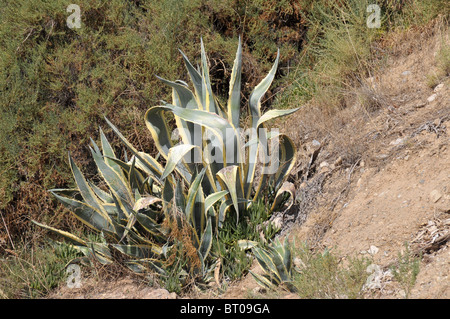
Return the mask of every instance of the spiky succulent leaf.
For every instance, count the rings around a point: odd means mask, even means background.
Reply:
[[[242,47],[241,40],[239,37],[239,42],[234,63],[230,80],[229,90],[228,105],[227,103],[228,118],[229,122],[235,127],[239,127],[240,121],[240,107],[241,89],[242,55]]]

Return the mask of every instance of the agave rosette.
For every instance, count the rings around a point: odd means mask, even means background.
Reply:
[[[204,45],[201,42],[201,67],[196,70],[185,55],[181,52],[194,90],[182,81],[171,81],[160,78],[162,82],[172,88],[172,102],[150,108],[146,113],[145,120],[158,149],[167,162],[166,168],[162,177],[166,178],[172,171],[176,171],[188,184],[194,172],[204,168],[205,176],[201,184],[204,197],[226,191],[218,212],[214,217],[216,225],[220,225],[224,220],[226,212],[232,207],[239,216],[239,211],[249,206],[260,194],[263,186],[272,181],[276,190],[283,190],[282,186],[295,163],[295,146],[291,139],[283,134],[268,134],[265,129],[265,123],[270,120],[291,114],[299,109],[283,110],[270,110],[263,114],[261,112],[261,100],[274,79],[279,59],[279,52],[272,68],[269,73],[254,89],[250,96],[248,108],[251,119],[250,127],[245,130],[248,134],[242,138],[243,130],[240,126],[241,112],[241,100],[242,45],[240,39],[229,85],[229,94],[226,107],[222,106],[212,91]],[[181,141],[175,146],[172,140],[172,134],[166,121],[165,112],[172,112]],[[271,153],[268,140],[278,138],[278,152]],[[262,168],[262,175],[256,179],[256,170],[259,164]],[[276,170],[263,169],[273,164],[277,165]],[[276,195],[282,196],[283,191]]]

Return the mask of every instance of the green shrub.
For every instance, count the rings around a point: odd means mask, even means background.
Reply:
[[[40,218],[60,221],[55,226],[70,228],[70,222],[55,217],[63,210],[52,199],[46,189],[69,187],[74,184],[66,160],[66,151],[70,151],[76,161],[86,168],[86,176],[95,177],[95,166],[88,164],[89,150],[78,146],[87,144],[90,138],[99,139],[97,128],[106,115],[113,123],[120,123],[120,130],[129,138],[130,142],[151,154],[156,154],[156,149],[144,126],[138,125],[149,106],[170,98],[171,89],[161,86],[155,74],[165,78],[188,80],[179,48],[197,62],[200,56],[197,49],[198,34],[202,34],[210,53],[212,87],[220,100],[228,94],[228,84],[238,35],[243,35],[244,52],[242,88],[245,97],[270,68],[275,56],[277,47],[281,48],[281,67],[298,54],[300,10],[292,0],[277,4],[254,0],[243,3],[235,0],[219,1],[173,1],[128,1],[120,0],[101,2],[82,0],[77,2],[81,10],[81,29],[69,29],[66,25],[68,3],[60,0],[23,2],[7,0],[0,10],[0,42],[2,49],[0,56],[0,190],[0,204],[9,232],[12,236],[25,235],[29,229],[28,218]],[[117,138],[105,129],[106,136],[116,145]],[[288,18],[293,24],[283,22],[282,17]],[[2,237],[7,235],[1,225]],[[123,150],[117,149],[118,155],[123,155]],[[297,35],[284,37],[292,33]]]
[[[46,244],[39,247],[33,247],[25,246],[16,248],[16,255],[11,255],[0,262],[0,292],[4,292],[2,298],[41,298],[60,285],[67,279],[66,266],[72,259],[78,256],[77,251],[69,245],[50,245]]]

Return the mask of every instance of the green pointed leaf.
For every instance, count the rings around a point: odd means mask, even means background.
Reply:
[[[271,277],[276,278],[280,283],[281,279],[278,273],[277,267],[274,262],[274,261],[267,251],[258,247],[256,247],[252,249],[252,250],[257,260],[260,265]]]
[[[249,112],[251,116],[251,127],[253,130],[253,134],[259,134],[258,129],[258,122],[261,116],[261,100],[264,95],[267,91],[271,84],[274,79],[276,71],[278,66],[280,53],[278,49],[277,56],[275,62],[267,76],[255,87],[250,96],[249,101]],[[252,184],[254,177],[256,167],[258,152],[258,144],[254,144],[249,146],[247,162],[248,164],[245,171],[246,178],[245,187],[246,198],[251,195]],[[256,138],[256,136],[249,137],[252,139]],[[264,140],[266,138],[263,136]]]
[[[221,190],[223,191],[216,192],[211,194],[206,197],[205,202],[205,212],[208,212],[211,207],[218,201],[224,198],[229,192],[228,190]]]
[[[100,127],[100,135],[103,154],[105,157],[105,163],[111,167],[121,178],[124,178],[123,173],[119,165],[110,159],[108,158],[116,158],[114,151],[103,132],[103,131]]]
[[[259,119],[261,115],[260,109],[261,107],[261,99],[267,91],[271,84],[275,76],[276,71],[278,66],[279,58],[279,49],[277,55],[275,62],[270,71],[268,75],[255,87],[250,96],[249,101],[250,114],[252,117],[252,127],[255,128],[257,127],[256,123]]]
[[[198,192],[201,187],[201,183],[206,171],[205,167],[195,178],[191,184],[190,189],[189,187],[186,205],[186,211],[185,211],[187,219],[193,221],[195,227],[195,221],[194,210],[196,206],[197,200],[196,202]]]
[[[194,94],[191,92],[187,86],[179,83],[173,82],[157,76],[157,78],[167,85],[173,88],[173,104],[180,107],[190,109],[197,109],[198,107]]]
[[[234,63],[231,76],[229,88],[228,111],[228,119],[230,123],[232,123],[234,127],[239,128],[240,112],[240,106],[241,84],[241,80],[242,58],[242,46],[240,36],[239,38],[239,42],[235,60]]]
[[[240,249],[245,250],[251,249],[258,246],[258,242],[249,240],[238,240],[238,242],[237,243],[240,248]]]
[[[97,196],[105,203],[113,203],[113,200],[111,195],[107,192],[101,189],[97,186],[91,182],[89,182],[89,184],[92,189]],[[103,206],[105,206],[104,204]]]
[[[287,136],[282,134],[282,138],[280,144],[280,155],[281,155],[279,159],[280,167],[277,172],[274,176],[275,180],[275,187],[276,189],[280,188],[287,178],[295,165],[296,161],[296,148],[294,142]]]
[[[192,145],[181,144],[173,147],[169,150],[168,157],[165,169],[161,177],[161,179],[165,179],[176,167],[186,154],[196,146]]]
[[[222,188],[228,190],[233,203],[233,205],[237,214],[237,219],[239,219],[239,211],[238,198],[244,198],[243,185],[240,173],[240,166],[229,166],[222,169],[217,173],[217,176]]]
[[[122,253],[133,258],[149,258],[153,256],[152,246],[148,245],[130,245],[112,244],[111,246],[113,247]]]
[[[146,231],[150,233],[157,239],[161,242],[165,240],[165,235],[166,237],[167,232],[164,228],[155,221],[146,215],[141,213],[135,213],[136,218],[139,223]]]
[[[106,216],[106,212],[104,211],[100,201],[96,196],[94,192],[90,187],[83,175],[69,154],[69,160],[72,172],[76,183],[81,195],[86,203],[94,209],[105,214]]]
[[[120,132],[106,117],[105,120],[109,126],[113,129],[114,132],[125,145],[137,159],[137,166],[150,175],[154,177],[159,181],[161,175],[163,171],[163,167],[152,157],[150,155],[143,152],[138,152],[133,146]]]
[[[168,276],[168,275],[163,265],[160,260],[156,259],[148,258],[144,258],[146,259],[141,259],[133,261],[129,261],[129,263],[134,263],[139,264],[145,267],[147,267],[159,274],[163,276]]]
[[[56,234],[61,236],[66,239],[70,242],[78,246],[80,245],[83,246],[87,246],[87,245],[86,241],[68,232],[60,230],[50,226],[43,224],[40,223],[34,220],[30,221],[38,226],[51,231]]]
[[[207,61],[207,58],[203,42],[201,39],[201,44],[202,78],[202,101],[203,109],[207,111],[212,113],[219,114],[219,110],[216,108],[214,94],[213,96],[211,85],[209,74],[209,69]]]
[[[283,261],[283,255],[282,255],[275,249],[271,247],[268,247],[269,251],[271,252],[270,255],[274,265],[275,265],[276,269],[277,270],[273,272],[280,278],[281,282],[289,282],[290,278],[287,270]]]
[[[213,236],[212,229],[212,225],[211,218],[208,218],[206,225],[205,230],[202,235],[201,240],[200,249],[199,247],[199,252],[203,259],[205,261],[208,256],[210,250],[212,245]]]
[[[183,192],[183,187],[182,182],[178,182],[176,186],[175,193],[175,201],[176,205],[180,210],[184,212],[186,208],[186,200],[185,196]]]
[[[276,285],[273,284],[269,279],[264,276],[257,274],[250,270],[251,271],[249,271],[257,283],[263,287],[269,289],[276,289]]]
[[[129,203],[133,202],[133,196],[131,190],[127,184],[110,166],[106,164],[102,157],[98,156],[91,148],[91,152],[100,174],[108,185],[111,191],[121,200]]]
[[[261,116],[258,120],[256,124],[256,128],[259,128],[264,122],[277,118],[289,115],[299,110],[301,108],[297,108],[293,109],[285,110],[273,109],[268,111]]]
[[[200,97],[203,95],[202,82],[203,84],[202,76],[192,65],[189,60],[184,53],[180,50],[179,50],[182,55],[184,61],[192,83],[193,83],[196,95],[196,96]],[[199,104],[202,101],[198,101]]]
[[[171,133],[168,126],[164,116],[163,109],[152,107],[146,112],[145,117],[145,121],[146,125],[150,132],[153,138],[155,144],[158,150],[165,159],[167,159],[169,151],[173,146],[171,138]]]
[[[111,223],[111,220],[106,212],[105,215],[87,204],[83,202],[79,201],[73,199],[58,195],[57,193],[51,192],[55,197],[67,207],[68,207],[75,216],[85,224],[90,227],[96,230],[100,231],[103,229],[114,230],[114,229]]]

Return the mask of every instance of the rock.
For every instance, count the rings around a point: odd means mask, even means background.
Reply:
[[[390,145],[394,145],[394,146],[398,145],[403,144],[404,139],[400,138],[399,138],[395,140],[390,142]]]
[[[372,244],[367,252],[372,255],[374,255],[379,251],[378,247],[377,247],[373,245]]]
[[[338,166],[342,164],[343,160],[341,156],[340,156],[335,160],[334,165],[337,166]]]
[[[252,291],[253,293],[258,294],[262,294],[266,293],[266,289],[262,287],[258,286],[259,287],[255,287]]]
[[[147,299],[177,299],[177,297],[176,293],[170,293],[165,289],[153,289],[155,290],[151,290],[145,297]]]
[[[311,145],[313,149],[317,149],[320,148],[321,144],[319,141],[315,140],[314,139],[311,143]]]
[[[403,72],[402,73],[401,75],[403,76],[406,76],[411,74],[411,71],[407,70]]]
[[[433,190],[430,194],[430,198],[434,204],[435,203],[442,197],[442,195],[439,191],[435,189],[436,190]]]
[[[388,158],[388,155],[386,154],[380,154],[375,157],[378,159],[384,159]]]
[[[271,221],[272,225],[275,229],[282,229],[283,225],[283,220],[282,216],[278,216],[276,217]]]
[[[321,168],[325,167],[329,167],[329,163],[325,161],[324,161],[320,163],[319,167]]]
[[[296,257],[295,257],[293,261],[295,267],[296,267],[300,269],[305,268],[306,266],[302,260],[300,258]]]
[[[331,171],[331,170],[329,166],[323,166],[325,167],[321,167],[319,171],[321,173],[327,173]]]
[[[365,285],[366,289],[381,289],[381,281],[383,274],[381,267],[375,264],[372,264],[367,267],[366,272],[370,274],[367,279]]]
[[[431,96],[427,98],[428,103],[430,103],[434,101],[436,99],[437,95],[438,94],[435,94],[431,95]]]
[[[309,155],[311,155],[318,151],[321,147],[321,143],[318,141],[314,139],[314,140],[308,143],[307,142],[306,150]]]
[[[378,87],[376,85],[375,77],[368,77],[367,79],[366,77],[366,82],[373,88],[374,88]]]
[[[413,107],[417,108],[421,108],[425,106],[427,104],[424,102],[420,102]]]
[[[444,84],[442,83],[438,85],[434,88],[434,91],[435,93],[439,91],[443,88]]]
[[[357,187],[360,187],[362,183],[362,178],[359,178],[357,182]]]

